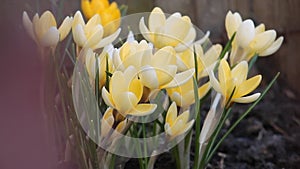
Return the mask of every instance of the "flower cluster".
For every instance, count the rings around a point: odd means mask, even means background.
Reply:
[[[179,13],[174,13],[167,17],[159,7],[155,7],[150,14],[146,25],[144,16],[139,19],[139,30],[144,39],[135,39],[130,30],[127,40],[123,42],[113,43],[118,38],[121,31],[120,24],[120,10],[115,2],[109,4],[109,0],[81,0],[81,6],[85,19],[80,11],[76,12],[73,17],[66,17],[58,28],[54,15],[49,11],[44,12],[41,17],[37,14],[30,20],[26,12],[23,13],[23,22],[27,32],[41,49],[50,47],[54,52],[60,41],[66,38],[71,31],[75,48],[75,62],[83,62],[89,79],[90,85],[96,94],[97,106],[104,107],[101,122],[100,139],[112,141],[117,138],[120,133],[125,134],[135,121],[131,118],[145,117],[155,112],[160,105],[150,101],[156,98],[159,93],[164,93],[166,100],[163,104],[164,113],[158,121],[168,141],[174,140],[191,129],[195,122],[198,128],[201,123],[196,121],[192,111],[197,112],[197,107],[193,107],[212,90],[218,93],[210,112],[205,123],[205,129],[202,140],[208,140],[216,126],[214,120],[219,122],[221,116],[217,116],[216,109],[218,102],[225,111],[235,103],[250,103],[255,101],[260,97],[261,93],[250,94],[258,87],[262,79],[261,74],[247,79],[249,69],[248,62],[255,56],[265,56],[270,55],[277,51],[283,42],[283,37],[276,38],[276,30],[266,30],[263,24],[255,27],[253,21],[249,19],[243,21],[240,15],[229,11],[225,20],[225,25],[231,48],[223,48],[220,44],[208,45],[208,36],[204,36],[201,40],[196,39],[198,32],[188,16],[183,16]],[[201,137],[196,130],[196,137]]]

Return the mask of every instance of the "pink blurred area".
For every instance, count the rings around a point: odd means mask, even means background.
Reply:
[[[1,77],[0,88],[0,145],[1,149],[0,154],[0,169],[52,169],[56,167],[52,162],[54,158],[53,147],[48,141],[49,136],[45,126],[45,121],[41,112],[40,92],[41,72],[41,66],[39,61],[36,47],[34,43],[26,33],[23,28],[22,19],[22,12],[27,9],[31,4],[24,1],[11,1],[5,0],[1,2],[0,18],[1,24],[0,29],[1,35],[0,42],[1,52],[0,73]]]

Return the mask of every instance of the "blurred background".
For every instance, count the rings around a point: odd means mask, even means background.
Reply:
[[[48,147],[48,137],[41,112],[40,97],[41,68],[35,44],[28,36],[23,28],[22,19],[22,13],[24,10],[28,12],[29,16],[33,16],[36,11],[40,13],[47,9],[54,11],[58,5],[63,0],[2,0],[0,8],[0,30],[1,34],[0,43],[1,51],[0,73],[1,77],[0,88],[0,145],[1,149],[0,154],[0,169],[13,169],[18,168],[27,169],[43,168],[41,169],[53,168],[54,155],[51,147]],[[252,18],[258,24],[262,22],[266,25],[267,29],[277,29],[278,36],[282,35],[286,38],[281,48],[275,55],[265,58],[261,58],[258,63],[258,68],[265,76],[267,81],[273,77],[279,70],[281,74],[278,86],[284,93],[283,97],[289,97],[297,102],[299,97],[300,89],[300,55],[300,0],[294,0],[195,0],[117,0],[118,4],[124,4],[128,5],[128,13],[145,12],[150,12],[154,6],[159,6],[167,13],[180,12],[191,17],[191,21],[204,31],[211,30],[211,41],[214,43],[226,43],[226,38],[224,22],[225,16],[228,10],[239,11],[243,18]],[[65,4],[64,15],[72,15],[79,8],[80,0],[66,0],[62,2]]]

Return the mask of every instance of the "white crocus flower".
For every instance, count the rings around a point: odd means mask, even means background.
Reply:
[[[56,46],[58,42],[63,40],[68,34],[71,28],[72,23],[73,19],[72,17],[66,17],[59,28],[57,28],[57,24],[55,19],[53,15],[50,11],[45,11],[41,16],[40,18],[38,14],[35,14],[32,21],[30,20],[28,15],[26,11],[24,11],[23,14],[23,23],[25,28],[27,32],[30,36],[39,46],[46,47],[56,47]]]
[[[170,46],[174,47],[177,52],[181,52],[188,48],[194,41],[196,37],[196,32],[190,19],[188,16],[183,16],[179,13],[175,13],[167,18],[161,9],[156,6],[152,11],[149,17],[148,26],[145,25],[144,18],[141,18],[139,25],[140,30],[144,37],[149,41],[154,44],[155,48],[162,48],[166,46]]]
[[[241,16],[237,12],[233,14],[230,10],[226,16],[225,24],[227,32],[228,38],[231,38],[236,31],[236,36],[232,43],[232,50],[230,56],[230,61],[232,66],[244,60],[248,61],[256,54],[259,56],[267,56],[272,54],[276,52],[280,47],[284,39],[281,35],[276,41],[276,30],[265,30],[265,25],[261,24],[255,28],[253,21],[249,19],[242,21]]]

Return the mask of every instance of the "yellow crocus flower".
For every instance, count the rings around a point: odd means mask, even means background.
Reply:
[[[106,36],[112,34],[113,32],[117,30],[117,29],[120,25],[120,19],[121,15],[120,11],[116,2],[114,2],[110,4],[108,0],[81,0],[81,6],[83,13],[87,19],[89,19],[93,17],[96,14],[100,15],[101,19],[101,24],[103,25],[104,29],[104,35]]]
[[[195,71],[193,68],[187,70],[183,72],[177,73],[176,58],[175,53],[176,55],[176,53],[173,47],[168,46],[158,50],[154,55],[147,56],[142,58],[141,64],[142,66],[139,71],[139,77],[142,83],[145,87],[147,87],[152,90],[157,89],[161,89],[174,87],[179,86],[185,83],[191,78],[193,77]]]
[[[249,79],[247,79],[248,69],[248,63],[245,61],[243,61],[238,64],[231,70],[228,63],[225,59],[222,59],[218,68],[218,76],[219,80],[217,80],[212,70],[209,72],[209,76],[212,87],[224,97],[223,104],[224,106],[229,100],[232,93],[232,97],[230,101],[230,102],[245,103],[249,103],[255,101],[260,95],[260,93],[256,93],[248,96],[245,95],[247,95],[257,88],[261,81],[262,77],[261,75],[257,75]]]
[[[77,11],[74,17],[72,28],[73,38],[77,46],[85,48],[92,48],[93,50],[101,48],[113,42],[118,36],[121,30],[120,28],[112,34],[104,38],[104,32],[103,27],[101,24],[101,20],[99,15],[97,14],[90,18],[86,24],[84,20],[80,11]]]
[[[150,57],[151,53],[152,55],[152,50],[148,44],[145,40],[138,42],[134,40],[135,41],[128,41],[123,44],[120,49],[116,50],[115,51],[113,57],[113,62],[116,69],[119,70],[124,71],[127,67],[132,66],[133,66],[137,69],[140,69],[141,65],[142,58],[145,57]]]
[[[148,27],[145,25],[144,18],[145,17],[141,18],[139,25],[140,30],[144,37],[149,41],[154,44],[155,47],[160,49],[166,46],[170,46],[174,47],[177,52],[181,52],[187,49],[194,41],[196,37],[196,32],[190,19],[188,16],[183,16],[178,12],[173,14],[167,18],[163,12],[159,7],[155,7],[150,14],[148,22]]]
[[[40,18],[38,14],[35,14],[32,21],[29,18],[27,12],[23,11],[23,23],[27,32],[30,36],[39,46],[46,47],[55,47],[59,41],[62,41],[67,36],[70,31],[72,24],[73,18],[67,16],[64,20],[59,28],[57,28],[57,24],[55,19],[53,15],[50,11],[45,11],[41,16]]]
[[[166,134],[170,137],[170,141],[171,140],[177,136],[178,136],[184,133],[190,129],[193,125],[194,123],[194,119],[193,119],[189,121],[189,114],[190,114],[188,110],[183,112],[183,113],[178,116],[177,113],[178,115],[176,104],[174,101],[169,108],[167,113],[166,118],[165,126],[164,126]]]
[[[256,28],[252,20],[248,19],[243,22],[239,13],[233,13],[229,11],[226,16],[225,22],[228,38],[231,38],[236,31],[236,36],[232,43],[232,50],[230,54],[230,61],[232,66],[238,63],[243,60],[249,61],[256,53],[259,56],[267,56],[272,54],[276,52],[280,47],[284,39],[281,35],[276,41],[276,30],[265,30],[265,24],[260,24]]]
[[[139,103],[142,97],[143,93],[143,86],[141,82],[137,77],[137,70],[133,66],[129,66],[124,72],[118,71],[114,72],[109,83],[109,93],[105,87],[102,88],[102,96],[105,102],[108,106],[113,108],[117,110],[121,114],[126,117],[126,115],[141,116],[147,115],[153,113],[157,106],[156,104],[147,104]]]

